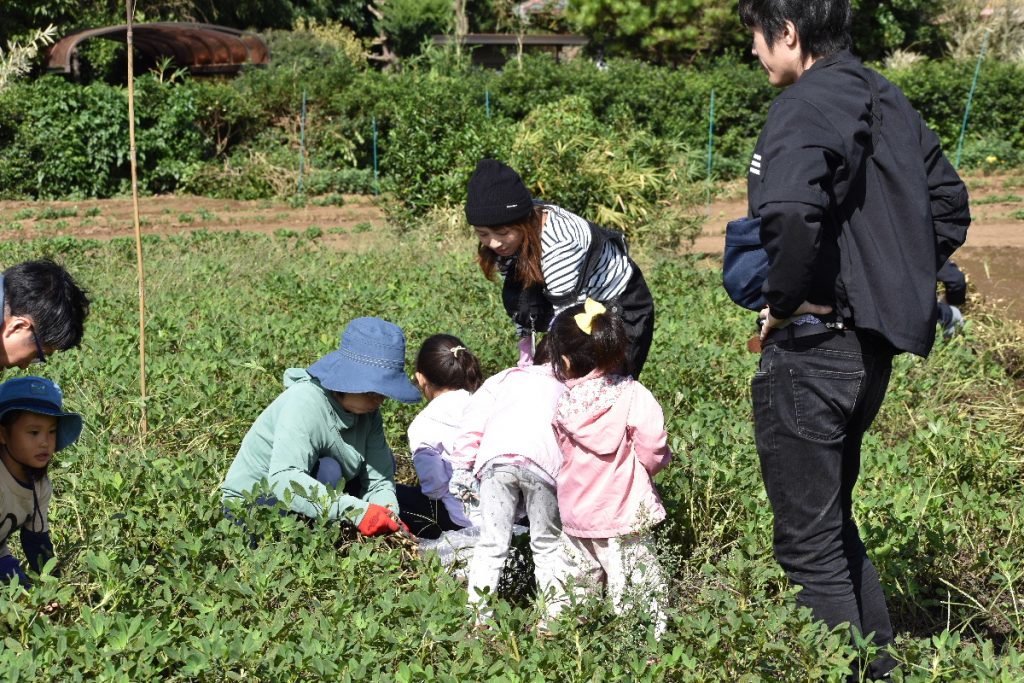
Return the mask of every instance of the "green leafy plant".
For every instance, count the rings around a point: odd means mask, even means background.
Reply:
[[[50,24],[45,28],[34,32],[22,41],[7,40],[6,50],[0,48],[0,90],[3,90],[13,80],[28,73],[31,67],[31,63],[41,48],[52,44],[56,39],[58,31],[56,26]]]
[[[539,108],[520,123],[509,159],[533,188],[535,196],[571,209],[604,225],[626,231],[630,235],[674,246],[683,240],[691,240],[699,231],[701,222],[691,211],[697,197],[691,178],[689,159],[685,149],[659,140],[642,130],[610,138],[603,135],[603,127],[593,114],[587,101],[580,97],[570,97],[553,105]],[[616,128],[628,129],[625,121]]]
[[[541,638],[532,630],[540,615],[525,581],[513,579],[490,633],[471,630],[464,588],[433,561],[394,539],[366,539],[337,524],[302,521],[261,505],[249,511],[244,529],[224,516],[217,488],[251,422],[279,393],[285,368],[307,366],[335,347],[345,320],[374,314],[399,323],[407,335],[410,362],[421,339],[453,328],[479,358],[487,376],[515,363],[515,334],[500,305],[500,287],[482,278],[474,261],[472,237],[451,235],[442,246],[413,234],[387,233],[389,248],[346,253],[293,231],[285,237],[197,230],[168,237],[146,235],[148,434],[139,432],[137,288],[134,239],[82,240],[71,237],[0,241],[0,264],[48,255],[61,260],[92,293],[94,304],[82,348],[53,355],[45,373],[63,387],[67,407],[85,415],[86,429],[79,444],[60,452],[49,468],[55,491],[49,514],[63,578],[41,577],[30,594],[8,584],[0,585],[0,666],[9,678],[31,680],[196,680],[205,678],[276,680],[843,681],[872,648],[852,643],[843,629],[830,633],[801,608],[771,553],[771,523],[749,420],[749,381],[758,361],[744,349],[753,326],[751,315],[728,302],[715,264],[652,249],[640,252],[660,316],[643,381],[663,406],[674,460],[656,480],[669,516],[658,532],[659,555],[670,572],[669,629],[658,641],[640,618],[615,616],[601,601],[581,605]],[[971,322],[962,335],[937,345],[927,362],[897,356],[888,397],[866,441],[853,512],[892,605],[900,666],[894,681],[1019,680],[1024,674],[1024,629],[1019,610],[1024,558],[1019,455],[1024,449],[1019,351],[1024,330],[982,302],[972,301]],[[408,483],[412,482],[405,428],[422,406],[389,403],[382,410],[385,432]]]

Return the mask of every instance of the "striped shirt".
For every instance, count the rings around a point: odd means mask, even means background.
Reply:
[[[550,298],[560,298],[572,293],[585,265],[592,238],[591,230],[586,220],[562,208],[552,205],[544,205],[544,212],[546,217],[541,234],[541,268],[545,286],[545,294]],[[634,272],[626,254],[620,252],[612,242],[607,242],[590,279],[575,300],[554,308],[555,315],[574,304],[583,302],[587,297],[604,302],[621,296]],[[498,262],[500,272],[506,274],[515,261],[515,256]],[[520,328],[520,334],[528,331]]]

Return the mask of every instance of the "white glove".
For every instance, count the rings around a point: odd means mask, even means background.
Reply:
[[[461,469],[453,469],[452,476],[449,482],[449,492],[457,499],[466,503],[472,503],[479,501],[479,482],[476,478],[471,470]]]

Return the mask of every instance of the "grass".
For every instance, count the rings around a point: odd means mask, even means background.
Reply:
[[[340,253],[310,240],[199,231],[167,238],[146,235],[148,434],[140,432],[134,240],[89,241],[63,237],[0,244],[0,263],[41,256],[59,258],[92,292],[94,304],[82,350],[59,353],[42,370],[64,388],[67,406],[84,414],[87,427],[80,444],[60,453],[50,468],[55,490],[50,519],[64,575],[26,594],[0,587],[0,665],[10,680],[291,680],[700,681],[716,680],[843,681],[856,651],[841,632],[828,633],[799,609],[771,554],[771,514],[761,484],[750,424],[749,383],[758,359],[745,351],[751,316],[727,302],[718,270],[692,258],[641,254],[659,309],[659,323],[644,380],[664,408],[675,460],[657,481],[670,515],[658,534],[663,559],[673,570],[670,631],[655,642],[645,624],[594,605],[583,607],[584,624],[567,616],[546,639],[532,632],[539,612],[524,598],[498,605],[496,629],[479,635],[469,625],[463,586],[396,539],[361,539],[336,524],[308,524],[262,509],[250,523],[259,547],[222,515],[217,488],[250,423],[279,392],[285,368],[306,366],[332,349],[346,320],[375,314],[400,323],[409,338],[408,359],[429,334],[453,330],[479,356],[486,375],[515,363],[515,339],[500,307],[500,287],[480,277],[469,238],[438,246],[408,234],[378,252]],[[1024,576],[1023,471],[1022,396],[1011,352],[1022,331],[978,305],[964,334],[938,344],[929,361],[898,357],[888,398],[866,441],[854,512],[892,606],[901,669],[896,681],[1020,680],[1024,673],[1019,597]],[[410,469],[404,430],[421,406],[388,403],[383,411],[385,431],[406,477]],[[42,607],[57,600],[62,607],[51,616]]]
[[[997,194],[970,200],[973,206],[1003,203],[1015,203],[1024,201],[1024,197],[1014,194]]]

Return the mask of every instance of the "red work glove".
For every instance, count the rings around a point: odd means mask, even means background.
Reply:
[[[397,532],[401,530],[408,532],[408,528],[389,508],[371,503],[368,507],[361,522],[357,526],[358,531],[364,535],[371,536]]]

